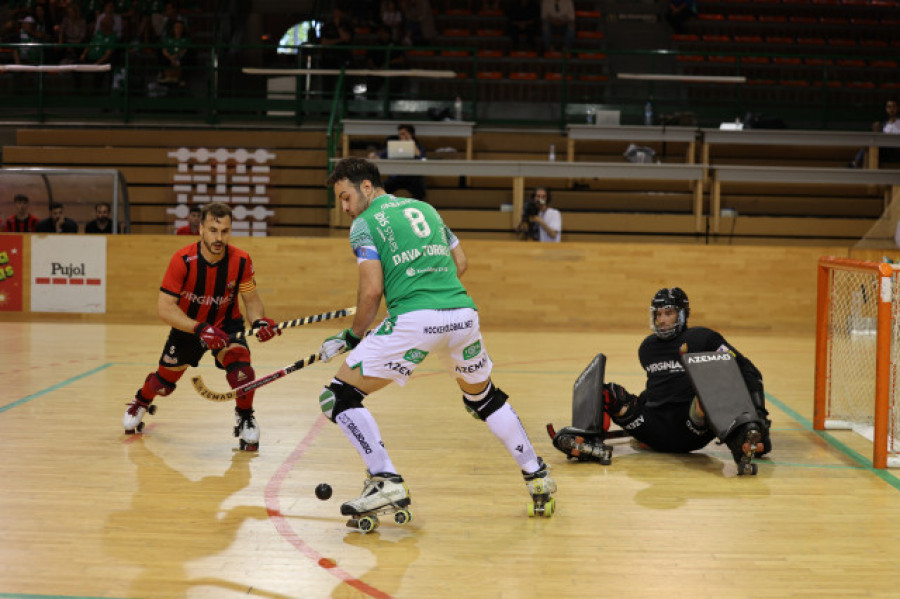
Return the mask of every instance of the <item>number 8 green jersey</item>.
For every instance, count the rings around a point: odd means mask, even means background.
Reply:
[[[388,312],[392,316],[423,309],[450,309],[476,306],[459,280],[451,251],[459,242],[432,206],[419,200],[383,195],[374,199],[368,208],[353,221],[350,232],[351,247],[359,262],[374,259],[380,260],[384,275],[384,293]]]

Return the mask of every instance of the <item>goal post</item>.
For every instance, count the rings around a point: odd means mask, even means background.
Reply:
[[[873,464],[875,468],[900,467],[900,422],[900,391],[897,362],[900,357],[897,321],[900,310],[897,270],[889,263],[823,256],[818,262],[815,379],[814,430],[851,429],[873,441]]]

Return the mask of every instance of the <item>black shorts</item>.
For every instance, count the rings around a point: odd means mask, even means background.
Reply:
[[[716,437],[709,428],[699,428],[690,421],[690,402],[669,403],[648,407],[639,399],[639,409],[635,415],[627,420],[613,419],[632,437],[658,451],[673,453],[684,453],[703,448]]]
[[[172,328],[166,341],[164,349],[159,360],[159,365],[171,368],[188,365],[196,367],[207,350],[197,335]],[[244,331],[242,320],[233,320],[224,323],[221,329],[229,335]],[[212,351],[216,366],[220,368],[224,368],[218,360],[218,356],[222,349]],[[239,344],[249,348],[246,341],[246,336],[238,340],[232,341],[231,344]]]

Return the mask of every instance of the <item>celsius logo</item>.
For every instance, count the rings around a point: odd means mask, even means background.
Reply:
[[[691,364],[696,363],[708,362],[717,361],[728,361],[732,359],[731,354],[723,353],[716,353],[718,354],[707,355],[687,356],[687,363]]]

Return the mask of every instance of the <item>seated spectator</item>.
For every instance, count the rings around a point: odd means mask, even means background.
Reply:
[[[122,17],[116,13],[115,2],[108,0],[104,2],[102,11],[97,15],[94,27],[94,32],[98,31],[102,20],[111,20],[113,32],[117,41],[123,40],[124,27]]]
[[[89,30],[86,37],[90,37],[93,33],[98,15],[103,11],[105,0],[81,0],[80,3],[82,13],[85,19],[88,24]]]
[[[143,0],[139,2],[136,15],[136,22],[135,39],[144,44],[149,44],[154,43],[159,39],[162,32],[162,26],[165,15],[165,7],[166,3],[162,0]]]
[[[77,3],[73,2],[66,7],[65,15],[58,28],[58,36],[57,41],[61,44],[81,44],[85,42],[87,38],[87,22],[82,16],[80,7]],[[62,57],[60,61],[61,64],[73,64],[77,62],[81,48],[71,47],[62,49]]]
[[[539,26],[541,12],[537,0],[514,0],[506,12],[508,19],[508,34],[511,39],[512,45],[515,50],[535,48],[535,39]]]
[[[20,26],[16,42],[25,44],[38,42],[35,30],[36,26],[35,19],[30,15],[26,15],[20,22]],[[41,52],[39,48],[17,47],[13,50],[15,64],[38,64]]]
[[[872,132],[881,132],[891,134],[900,134],[900,118],[898,118],[898,102],[894,99],[890,99],[886,101],[885,110],[888,118],[884,121],[877,121],[872,124]],[[879,148],[879,162],[890,162],[900,160],[900,148]],[[849,165],[852,168],[861,168],[863,163],[868,149],[864,148],[859,150],[854,159]]]
[[[665,16],[666,20],[676,33],[682,33],[685,29],[685,24],[688,20],[697,16],[697,7],[696,0],[669,0],[667,7]]]
[[[15,213],[6,220],[3,227],[3,232],[13,232],[26,233],[35,232],[38,221],[38,219],[29,212],[29,199],[27,195],[21,194],[15,194],[14,199]]]
[[[74,221],[64,216],[64,206],[58,202],[52,202],[50,205],[50,216],[38,222],[36,226],[36,232],[41,233],[78,233],[78,226]]]
[[[178,235],[199,235],[199,227],[201,219],[201,208],[195,205],[190,207],[188,215],[188,224],[176,229],[175,234]]]
[[[553,35],[559,31],[563,32],[563,48],[567,51],[572,48],[575,36],[575,13],[573,0],[542,0],[541,9],[543,47],[545,52],[552,52],[556,50],[553,44]]]
[[[179,20],[174,23],[172,36],[166,38],[162,50],[164,61],[164,70],[158,81],[165,84],[176,84],[182,86],[186,85],[183,78],[183,67],[187,60],[191,42],[185,31],[185,25],[183,21]]]
[[[112,234],[112,221],[110,218],[110,204],[106,202],[102,202],[95,205],[95,219],[87,223],[85,227],[85,233],[90,234]]]
[[[117,40],[114,30],[114,19],[101,17],[99,21],[99,27],[95,32],[90,42],[90,45],[83,50],[80,57],[80,62],[87,64],[111,64],[113,59]]]
[[[381,24],[376,31],[378,48],[366,50],[366,69],[378,70],[403,69],[408,68],[408,60],[404,51],[392,41],[390,27]],[[377,76],[367,77],[367,92],[370,97],[376,98],[385,84],[385,77]],[[391,81],[391,87],[396,92],[402,84],[402,81]]]
[[[49,43],[53,43],[54,22],[46,5],[39,3],[34,5],[34,36],[36,41]]]
[[[384,183],[385,192],[392,194],[401,189],[405,189],[413,199],[425,200],[426,194],[425,180],[423,176],[413,175],[392,175],[385,178]],[[420,160],[425,159],[425,151],[415,138],[415,127],[410,124],[399,124],[397,139],[404,141],[413,141],[415,145],[415,159]],[[370,152],[369,158],[388,158],[386,147],[379,152]]]
[[[434,14],[429,0],[402,0],[401,9],[404,18],[405,32],[404,45],[429,45],[437,35],[434,19]]]
[[[159,21],[159,29],[157,35],[158,40],[161,42],[172,35],[174,31],[174,23],[179,20],[184,22],[186,31],[188,28],[188,19],[180,12],[178,2],[169,1],[165,3],[162,17]]]
[[[398,5],[397,0],[382,0],[380,12],[381,18],[381,23],[385,26],[389,28],[390,32],[391,41],[396,43],[401,41],[403,29],[403,14]]]

